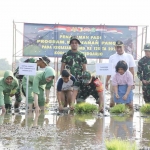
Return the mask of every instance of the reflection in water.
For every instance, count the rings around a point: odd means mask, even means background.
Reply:
[[[145,146],[150,147],[150,117],[146,118],[143,118],[143,129],[142,136],[141,145]]]
[[[63,114],[59,116],[42,113],[37,114],[33,113],[29,113],[27,116],[18,114],[13,115],[9,114],[4,115],[0,115],[0,134],[1,132],[0,141],[0,149],[6,148],[19,149],[21,150],[26,149],[36,150],[41,149],[47,150],[50,149],[61,150],[61,149],[65,150],[84,149],[95,150],[102,149],[103,140],[106,138],[110,138],[119,137],[123,139],[133,140],[141,136],[140,142],[139,140],[140,145],[149,146],[150,134],[150,118],[143,118],[136,115],[120,116],[102,117],[98,117],[94,115],[81,115],[67,114]],[[142,126],[143,127],[143,131],[139,136],[138,133]],[[103,122],[105,118],[105,127],[104,129]]]
[[[131,116],[113,116],[111,117],[110,126],[110,136],[112,137],[124,139],[130,139],[134,136],[133,131],[133,115],[129,115]]]

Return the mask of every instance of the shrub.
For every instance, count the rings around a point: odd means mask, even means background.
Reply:
[[[137,150],[137,147],[135,142],[133,143],[134,142],[131,143],[127,141],[124,141],[120,139],[114,139],[110,140],[111,141],[107,140],[105,141],[106,147],[107,150]]]
[[[140,108],[140,112],[145,113],[150,113],[150,104],[146,104],[144,105]]]
[[[88,103],[78,103],[80,104],[76,104],[75,107],[75,112],[78,114],[86,114],[96,112],[98,111],[98,109],[96,105]]]
[[[110,112],[113,113],[128,113],[129,111],[129,109],[124,105],[126,104],[118,104],[116,105],[110,109]]]

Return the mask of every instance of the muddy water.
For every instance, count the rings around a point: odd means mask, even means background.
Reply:
[[[101,150],[105,148],[104,141],[106,139],[111,139],[115,137],[131,141],[135,141],[139,147],[150,147],[150,115],[144,115],[135,110],[134,114],[130,115],[109,115],[108,111],[108,116],[102,117],[104,116],[90,115],[77,115],[71,112],[59,114],[55,110],[56,103],[52,102],[50,108],[44,112],[39,114],[29,113],[27,116],[22,108],[21,113],[0,115],[0,149],[9,150],[71,150]],[[135,99],[134,104],[138,104],[142,105],[143,102],[140,94],[135,94]],[[93,103],[95,101],[91,98],[86,101]]]

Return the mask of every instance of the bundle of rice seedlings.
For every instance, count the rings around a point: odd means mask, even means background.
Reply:
[[[119,139],[114,139],[110,140],[111,141],[107,140],[105,141],[106,147],[107,150],[137,150],[137,146],[135,142],[133,143],[134,142],[130,143],[130,142]]]
[[[80,104],[76,104],[75,107],[75,112],[78,114],[85,114],[97,112],[98,110],[97,106],[93,104],[87,103],[78,103]]]
[[[150,104],[146,104],[142,106],[141,105],[140,112],[145,113],[150,113]]]
[[[110,109],[110,112],[113,113],[129,113],[129,108],[126,107],[125,104],[118,104],[116,105]]]

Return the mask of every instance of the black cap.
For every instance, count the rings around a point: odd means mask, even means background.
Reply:
[[[70,39],[70,41],[69,46],[73,40],[79,41],[78,42],[80,45],[81,43],[77,36],[72,36]]]
[[[38,59],[41,60],[48,66],[50,62],[50,59],[46,56],[42,57]]]
[[[116,45],[114,46],[123,46],[124,44],[122,41],[118,40],[117,42],[116,40]]]

